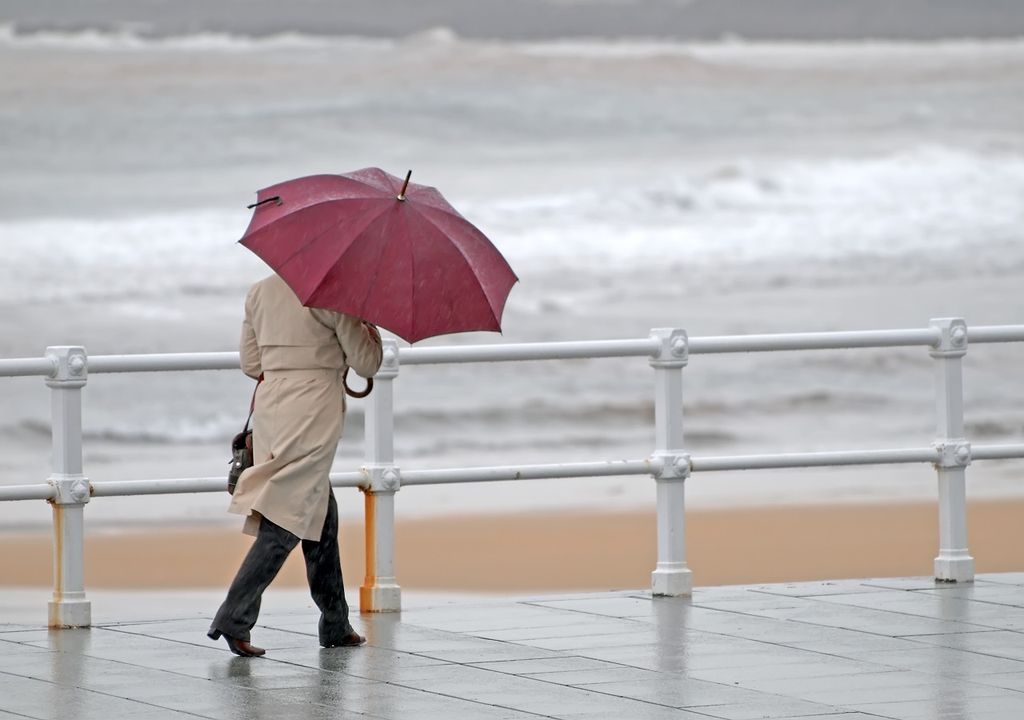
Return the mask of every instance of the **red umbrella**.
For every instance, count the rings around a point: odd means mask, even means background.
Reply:
[[[335,310],[364,319],[387,329],[411,343],[431,336],[475,330],[498,331],[506,299],[517,278],[504,258],[476,227],[462,217],[435,188],[409,183],[374,167],[340,175],[316,175],[290,180],[259,191],[250,225],[239,242],[265,260],[291,287],[305,306]]]

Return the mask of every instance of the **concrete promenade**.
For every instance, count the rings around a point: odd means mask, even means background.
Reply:
[[[692,720],[768,718],[1011,720],[1024,717],[1024,573],[979,576],[973,585],[937,585],[930,577],[700,588],[688,599],[653,598],[643,591],[507,599],[475,598],[421,601],[401,613],[356,617],[370,643],[362,648],[322,650],[316,644],[316,612],[300,594],[269,592],[253,641],[269,650],[264,659],[237,658],[203,635],[219,595],[92,593],[95,627],[85,630],[49,631],[42,627],[46,594],[0,590],[0,718],[184,720],[188,718],[302,720],[471,718],[521,720],[551,717],[582,720],[688,718]]]

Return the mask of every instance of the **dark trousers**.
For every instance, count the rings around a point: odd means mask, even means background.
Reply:
[[[258,618],[262,594],[277,575],[289,554],[300,542],[298,537],[264,517],[261,522],[257,537],[243,561],[211,626],[211,632],[216,631],[238,640],[250,641],[250,632]],[[305,539],[301,542],[311,596],[321,613],[319,624],[319,644],[326,646],[336,645],[353,630],[349,622],[349,609],[345,596],[338,544],[338,520],[336,500],[331,492],[327,514],[319,543]]]

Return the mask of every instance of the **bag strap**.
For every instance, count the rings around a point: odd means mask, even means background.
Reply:
[[[258,378],[255,386],[253,392],[250,405],[250,410],[243,430],[243,434],[249,431],[249,427],[254,411],[256,393],[260,384],[261,384],[264,378],[263,372],[261,373]]]

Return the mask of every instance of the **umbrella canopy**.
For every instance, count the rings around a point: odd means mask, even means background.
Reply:
[[[303,305],[339,311],[382,326],[411,343],[435,335],[478,330],[498,331],[506,299],[517,278],[505,259],[482,233],[456,211],[435,188],[408,183],[375,167],[339,175],[316,175],[290,180],[259,191],[250,224],[239,242],[267,262],[296,293]]]

